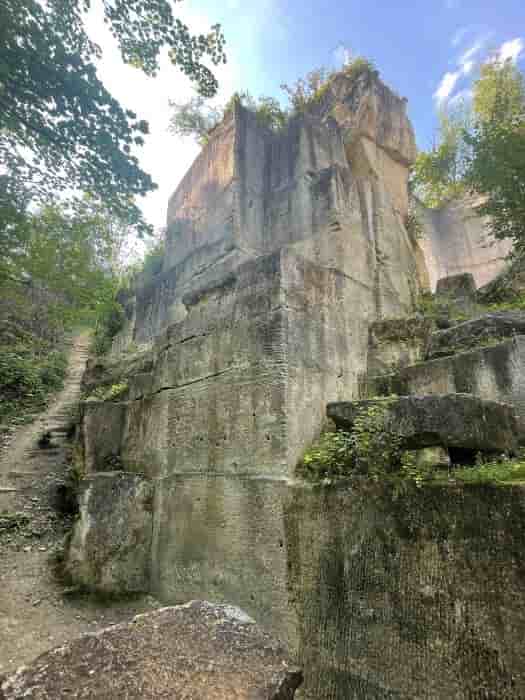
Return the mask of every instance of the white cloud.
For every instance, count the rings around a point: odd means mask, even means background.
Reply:
[[[454,72],[447,72],[443,77],[437,89],[434,94],[434,97],[438,103],[440,105],[447,101],[447,100],[453,91],[458,81],[462,74],[461,70]]]
[[[509,59],[516,63],[525,49],[525,44],[523,38],[515,38],[507,41],[502,44],[497,51],[496,56],[496,61],[503,62]]]
[[[463,66],[463,65],[471,63],[473,58],[481,51],[486,44],[488,40],[488,35],[483,37],[478,38],[467,50],[462,53],[458,60],[458,65]]]
[[[460,79],[470,75],[474,70],[476,66],[476,62],[475,58],[482,50],[488,41],[490,34],[485,35],[477,38],[472,45],[463,52],[456,61],[457,68],[453,71],[446,72],[433,96],[440,107],[445,103],[451,104],[454,99],[459,95],[464,98],[466,90],[462,90],[455,96],[453,96],[454,91],[457,86]],[[463,35],[458,38],[459,34],[455,38],[458,43],[464,39],[465,31],[463,31]]]
[[[462,71],[463,75],[467,75],[471,73],[473,70],[475,66],[475,62],[471,60],[463,63],[461,67],[462,67]]]

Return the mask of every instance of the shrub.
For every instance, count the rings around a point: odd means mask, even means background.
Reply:
[[[305,453],[298,467],[299,471],[305,478],[316,481],[332,477],[341,477],[349,474],[354,466],[354,440],[352,434],[342,431],[324,433]]]

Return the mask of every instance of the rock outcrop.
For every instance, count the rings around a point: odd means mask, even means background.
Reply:
[[[440,357],[453,355],[459,352],[470,350],[477,347],[490,346],[514,337],[525,334],[525,312],[521,311],[490,312],[456,324],[451,328],[433,332],[430,336],[426,351],[426,355],[423,359],[432,359]],[[406,361],[405,365],[414,364]]]
[[[328,404],[327,414],[340,428],[351,431],[357,417],[374,407],[381,411],[379,419],[386,435],[390,433],[397,435],[402,439],[402,448],[411,449],[440,446],[478,452],[508,452],[515,454],[518,446],[517,441],[518,429],[514,409],[509,405],[492,401],[482,400],[469,394],[456,393],[447,395],[403,396],[386,399],[379,398],[350,402],[341,402]]]
[[[506,269],[506,259],[512,249],[512,244],[508,241],[491,238],[486,219],[479,216],[476,209],[478,203],[476,198],[467,197],[452,201],[437,209],[427,209],[415,198],[412,203],[422,228],[422,235],[417,243],[423,253],[428,278],[427,283],[430,290],[434,292],[439,279],[464,273],[472,273],[477,287],[485,286]]]
[[[525,394],[521,378],[525,354],[521,335],[494,346],[429,361],[429,347],[440,345],[428,323],[414,314],[419,288],[447,274],[446,248],[440,222],[431,233],[434,258],[424,257],[429,245],[406,230],[408,168],[416,153],[405,104],[370,71],[337,76],[305,112],[292,118],[281,132],[273,132],[237,104],[219,125],[170,200],[163,270],[126,301],[127,321],[110,357],[91,362],[84,385],[96,398],[85,402],[80,432],[87,478],[68,556],[69,571],[77,583],[115,594],[144,588],[165,602],[178,603],[198,598],[236,603],[280,637],[306,668],[305,699],[322,700],[345,698],[478,697],[481,688],[525,689],[521,644],[511,654],[501,625],[502,613],[517,640],[525,628],[509,611],[524,589],[514,564],[524,531],[506,532],[505,512],[520,520],[523,508],[520,493],[505,496],[494,510],[492,491],[451,497],[441,491],[431,509],[368,483],[360,490],[313,488],[297,477],[296,463],[326,423],[326,404],[367,398],[367,392],[407,395],[397,401],[407,427],[407,447],[420,450],[415,458],[448,465],[446,448],[514,451],[517,428],[512,407],[525,418]],[[471,272],[477,278],[488,264],[472,234],[462,251],[455,248],[456,273]],[[499,513],[488,552],[484,548],[493,510]],[[490,594],[498,599],[482,616],[478,602]],[[455,558],[462,559],[476,552],[455,577]],[[470,397],[410,397],[467,392]],[[494,563],[499,572],[483,580],[481,573]],[[481,534],[473,526],[479,512],[484,512]],[[137,542],[137,561],[130,556]]]
[[[183,606],[162,609],[135,617],[131,622],[116,625],[96,634],[89,634],[42,655],[29,666],[0,682],[0,699],[17,700],[25,696],[38,700],[72,700],[78,698],[145,700],[171,699],[220,700],[236,698],[240,700],[292,700],[302,680],[302,672],[291,663],[283,647],[257,626],[254,621],[238,608],[195,601]]]
[[[69,546],[67,566],[69,575],[76,584],[102,594],[143,592],[148,591],[153,520],[153,483],[139,475],[119,472],[96,473],[83,480],[79,499],[79,524],[74,530]]]

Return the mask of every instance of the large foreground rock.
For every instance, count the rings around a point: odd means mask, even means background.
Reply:
[[[405,448],[419,448],[438,445],[475,451],[507,451],[514,453],[517,449],[518,426],[512,407],[506,404],[483,400],[467,394],[451,394],[445,395],[411,396],[333,403],[328,405],[327,414],[339,427],[351,430],[358,415],[372,406],[384,406],[383,418],[385,430],[402,436]]]
[[[40,700],[69,700],[80,698],[156,700],[163,698],[173,700],[291,700],[302,680],[301,670],[291,664],[282,646],[261,629],[237,607],[195,601],[185,605],[166,608],[135,617],[131,622],[113,626],[100,633],[86,635],[68,644],[41,655],[32,665],[21,669],[1,683],[0,700],[13,700],[24,697]]]

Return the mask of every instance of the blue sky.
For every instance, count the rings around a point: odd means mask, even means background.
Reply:
[[[408,98],[409,115],[414,125],[419,148],[428,148],[435,132],[437,106],[456,101],[467,95],[478,65],[492,50],[517,61],[523,69],[525,62],[525,7],[522,0],[428,0],[424,2],[383,0],[334,2],[287,0],[186,0],[176,5],[177,12],[194,30],[204,31],[215,22],[221,22],[227,41],[228,64],[219,70],[221,89],[217,101],[224,102],[234,90],[247,89],[256,96],[263,94],[282,96],[279,86],[284,82],[291,83],[313,68],[323,65],[329,68],[339,66],[344,50],[371,58],[379,69],[382,77],[396,92]],[[198,152],[196,145],[166,133],[169,114],[168,99],[183,101],[192,95],[190,82],[165,62],[157,80],[148,79],[122,64],[98,12],[91,12],[90,31],[105,50],[99,70],[100,76],[117,98],[149,121],[152,133],[139,156],[143,165],[159,184],[159,190],[145,199],[144,208],[147,218],[156,225],[163,226],[168,197]]]

